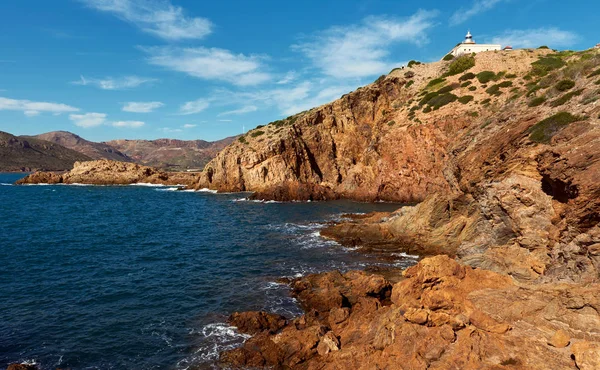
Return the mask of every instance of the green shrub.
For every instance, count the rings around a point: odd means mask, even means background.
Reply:
[[[575,82],[573,80],[565,79],[557,83],[555,86],[556,89],[561,92],[569,90],[575,86]]]
[[[469,89],[469,91],[474,91],[478,88],[475,86],[470,86]]]
[[[459,98],[458,99],[459,102],[463,104],[467,104],[473,100],[474,98],[474,97],[470,95],[466,95]]]
[[[486,91],[488,94],[498,96],[502,94],[502,93],[500,90],[500,85],[498,84],[496,84],[486,89]]]
[[[410,108],[410,112],[413,112],[419,109],[420,107],[417,105],[414,106]]]
[[[454,55],[450,54],[448,54],[442,59],[445,61],[449,61],[454,59]]]
[[[423,97],[419,103],[421,106],[428,103],[430,100],[438,96],[439,94],[437,91],[436,92],[432,92],[428,93]]]
[[[466,87],[472,84],[472,82],[471,81],[467,81],[463,83],[459,86],[462,87]]]
[[[538,49],[549,49],[549,47],[545,45],[541,45],[543,46],[538,47]]]
[[[448,71],[443,76],[452,76],[457,74],[462,73],[475,66],[475,58],[470,55],[462,55],[454,60],[448,67]]]
[[[585,90],[581,89],[576,91],[575,91],[565,94],[561,97],[549,103],[551,107],[556,107],[560,106],[564,104],[570,100],[575,96],[579,96]]]
[[[453,90],[454,90],[455,86],[453,85],[449,85],[444,87],[443,87],[437,91],[439,93],[437,94],[442,94],[447,93]]]
[[[533,77],[529,74],[526,75],[522,78],[527,81],[529,81],[533,79]]]
[[[542,77],[547,75],[550,71],[558,69],[562,67],[566,64],[561,58],[554,56],[548,56],[540,58],[536,61],[532,63],[532,69],[531,74]]]
[[[562,129],[571,123],[582,120],[582,118],[567,112],[560,112],[539,122],[529,129],[530,134],[529,139],[534,142],[541,143],[549,143],[552,137]]]
[[[442,94],[435,97],[430,100],[427,104],[431,106],[435,111],[443,106],[444,106],[457,100],[458,98],[457,96],[451,93],[445,93],[447,94]]]
[[[593,84],[597,85],[600,85],[600,80],[598,80]]]
[[[406,83],[405,87],[407,88],[414,84],[414,80],[411,80],[407,83]]]
[[[393,72],[403,69],[399,67],[397,68],[393,68],[390,72],[390,74]]]
[[[257,137],[262,135],[266,132],[259,130],[254,130],[256,131],[251,131],[250,136],[254,138],[255,137]]]
[[[490,71],[485,71],[478,73],[476,76],[480,83],[484,84],[489,82],[495,80],[496,76],[496,75],[494,72]]]
[[[544,103],[546,100],[545,96],[539,96],[541,97],[537,97],[531,100],[528,104],[529,107],[535,107],[540,105]]]
[[[478,117],[479,115],[480,114],[476,111],[475,111],[468,113],[469,116],[474,117]]]
[[[407,65],[408,67],[409,68],[410,68],[415,65],[420,65],[421,63],[421,62],[413,60],[412,60],[410,61],[409,61]]]
[[[389,126],[393,126],[396,122],[393,120],[391,121],[390,121],[386,124]]]
[[[413,78],[415,75],[416,74],[412,71],[408,71],[404,73],[404,77],[408,79]]]
[[[508,79],[513,79],[517,77],[517,75],[515,74],[507,74],[504,76]]]
[[[259,125],[255,128],[258,129],[262,128],[265,126],[263,125]]]
[[[431,107],[428,105],[423,109],[423,113],[428,113],[432,111]]]
[[[489,98],[487,98],[481,101],[482,106],[483,105],[489,104],[491,101],[491,99]]]
[[[428,85],[426,87],[428,88],[441,83],[445,82],[446,80],[447,79],[441,77],[439,78],[433,79],[429,81]]]
[[[385,80],[386,76],[387,75],[382,75],[374,81],[375,84],[379,84]]]
[[[474,73],[470,72],[467,73],[463,75],[459,78],[459,81],[465,81],[470,80],[475,78],[477,76]]]
[[[596,69],[598,70],[594,71],[587,76],[589,78],[594,77],[600,75],[600,69]]]
[[[497,85],[501,88],[505,88],[510,87],[513,85],[512,81],[504,81],[500,83]]]
[[[238,141],[244,144],[247,144],[247,142],[244,136],[240,136],[238,139]]]

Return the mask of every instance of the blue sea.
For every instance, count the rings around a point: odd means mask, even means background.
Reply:
[[[124,186],[64,186],[58,185],[12,186],[22,174],[0,174],[0,369],[12,362],[34,362],[44,369],[212,369],[221,350],[239,345],[245,338],[224,322],[233,311],[269,310],[291,317],[302,313],[288,293],[288,286],[276,282],[282,277],[294,277],[334,269],[347,270],[376,265],[404,267],[415,263],[410,256],[395,261],[384,261],[375,256],[361,254],[319,237],[319,228],[349,212],[389,211],[399,208],[398,204],[367,204],[345,201],[302,203],[251,202],[244,199],[247,194],[214,194],[210,192],[175,191],[174,187]]]

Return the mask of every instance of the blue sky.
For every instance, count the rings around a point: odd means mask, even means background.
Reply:
[[[590,1],[528,0],[413,1],[371,0],[306,0],[298,2],[267,0],[224,0],[220,1],[170,0],[5,0],[0,3],[0,129],[21,136],[57,130],[72,131],[90,140],[174,138],[216,140],[276,120],[335,99],[411,60],[434,61],[439,59],[471,30],[477,43],[493,42],[516,47],[536,47],[544,44],[557,49],[587,49],[599,42],[596,23],[600,5]]]

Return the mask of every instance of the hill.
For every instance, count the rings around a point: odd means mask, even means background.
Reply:
[[[0,131],[0,171],[24,171],[47,170],[60,171],[70,169],[76,161],[85,161],[90,160],[90,157],[57,144],[29,137],[17,137],[8,133]]]
[[[103,143],[99,143],[88,141],[73,133],[65,131],[55,131],[34,136],[35,138],[55,143],[81,153],[94,160],[103,159],[126,162],[132,162],[131,158],[130,158],[116,149]]]
[[[201,140],[189,140],[189,141],[169,139],[147,140],[115,140],[103,143],[125,154],[137,163],[173,170],[201,169],[224,148],[235,140],[235,137],[230,137],[218,141],[212,142]]]

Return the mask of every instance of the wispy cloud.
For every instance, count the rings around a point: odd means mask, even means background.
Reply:
[[[187,102],[180,106],[179,114],[183,115],[187,115],[196,114],[201,112],[209,107],[210,103],[208,99],[197,99],[199,100],[191,101]]]
[[[116,121],[111,124],[113,127],[122,128],[139,128],[144,126],[146,124],[142,121]]]
[[[458,10],[451,16],[449,21],[452,26],[461,24],[465,22],[474,16],[489,10],[496,6],[498,4],[502,2],[511,1],[509,0],[476,0],[468,7],[463,7]]]
[[[193,128],[197,126],[196,124],[185,124],[182,126],[184,129],[188,129]]]
[[[126,112],[141,113],[150,113],[159,108],[165,105],[161,102],[154,101],[156,102],[128,102],[123,105],[122,110]]]
[[[103,113],[86,113],[84,114],[73,114],[69,115],[69,119],[77,126],[85,128],[89,128],[99,126],[105,123],[107,115]]]
[[[223,119],[219,120],[219,122],[234,122],[232,120],[228,119]]]
[[[183,130],[178,128],[174,128],[164,127],[162,128],[159,129],[159,130],[165,133],[179,133],[183,132]]]
[[[140,48],[149,55],[148,62],[153,65],[157,65],[168,69],[184,73],[197,78],[209,80],[218,80],[242,86],[256,85],[271,80],[271,75],[266,72],[261,57],[257,56],[247,56],[243,54],[235,54],[228,50],[216,48],[206,48],[202,47],[188,48],[160,47],[153,47],[145,48]]]
[[[294,71],[289,71],[285,76],[278,81],[277,80],[277,84],[282,85],[284,85],[294,81],[297,79],[297,73]]]
[[[80,111],[79,109],[65,104],[48,102],[39,102],[27,100],[20,100],[0,97],[0,110],[22,111],[25,115],[30,117],[38,115],[43,112],[47,112],[57,114]]]
[[[435,25],[433,20],[437,15],[437,11],[430,11],[420,10],[410,17],[403,19],[380,17],[368,17],[359,25],[333,27],[311,37],[305,42],[293,45],[292,49],[300,52],[307,56],[317,68],[321,70],[326,75],[338,78],[367,77],[386,72],[398,64],[389,60],[390,48],[391,44],[403,42],[420,45],[428,42],[427,31]]]
[[[227,111],[222,113],[218,114],[218,116],[237,115],[240,115],[257,111],[258,109],[259,108],[253,105],[248,105],[250,106],[245,106],[239,109]]]
[[[109,77],[103,79],[87,78],[80,76],[80,80],[74,81],[73,80],[72,84],[85,86],[91,85],[99,88],[105,90],[120,90],[134,88],[142,85],[151,83],[157,81],[156,79],[136,76],[126,76],[117,78]]]
[[[213,25],[207,18],[195,17],[186,16],[183,8],[172,5],[170,1],[166,0],[79,0],[97,10],[110,13],[125,21],[133,24],[144,32],[148,33],[166,40],[173,41],[196,39],[200,39],[211,33]]]
[[[534,48],[543,45],[548,45],[552,47],[565,47],[573,45],[578,41],[579,37],[576,33],[569,31],[561,30],[557,28],[552,27],[548,28],[542,28],[522,30],[508,30],[501,34],[492,38],[491,42],[503,45],[508,45],[519,48]]]

